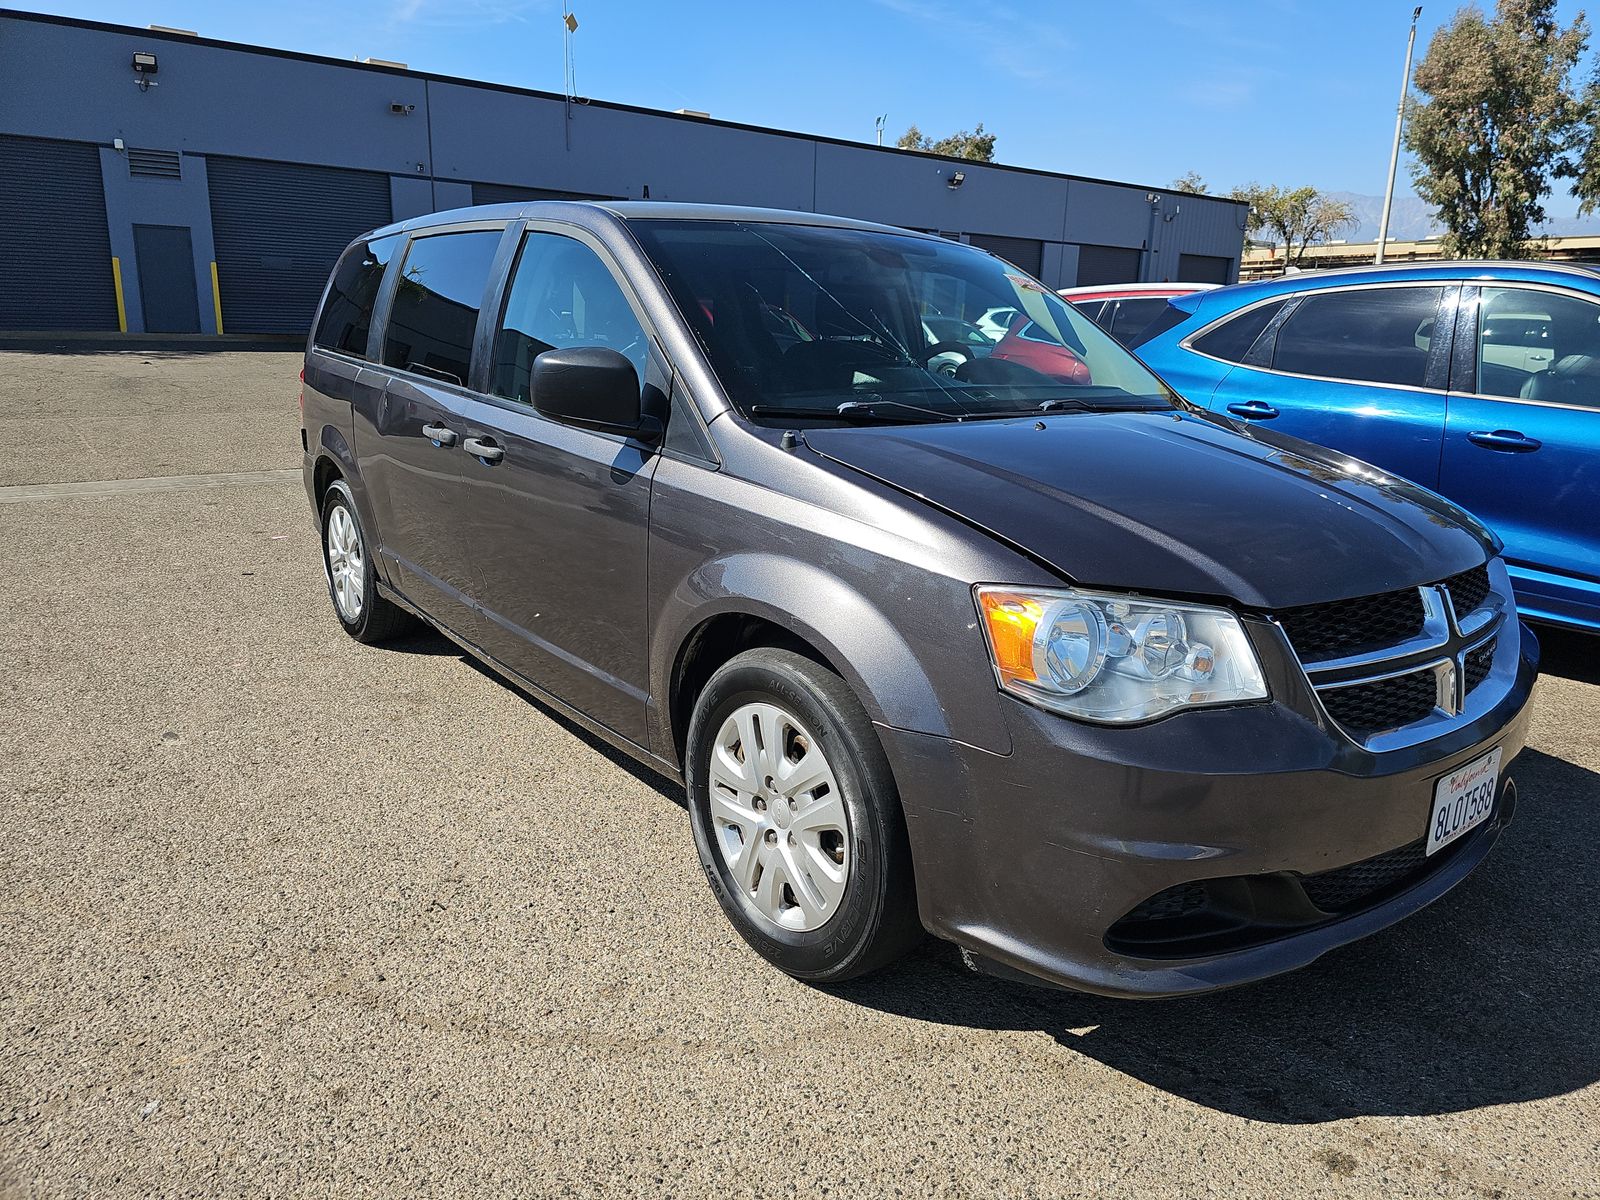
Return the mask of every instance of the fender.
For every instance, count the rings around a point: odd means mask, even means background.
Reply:
[[[716,616],[730,613],[758,617],[787,629],[813,646],[848,682],[875,723],[946,738],[978,738],[989,748],[1008,753],[1010,738],[997,711],[992,729],[953,730],[932,680],[896,626],[861,592],[814,564],[768,552],[749,551],[704,561],[662,600],[651,638],[651,695],[657,708],[655,725],[661,732],[660,750],[676,758],[669,699],[680,652],[696,629]]]

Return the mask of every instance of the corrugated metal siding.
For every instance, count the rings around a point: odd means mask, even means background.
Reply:
[[[89,144],[0,135],[0,267],[4,273],[4,286],[0,288],[0,330],[116,330],[118,326],[104,194],[98,148]]]
[[[1041,240],[973,233],[968,236],[971,244],[999,256],[1030,275],[1037,277],[1042,269],[1043,244]]]
[[[386,174],[304,165],[213,157],[207,161],[213,231],[224,328],[227,332],[300,333],[307,331],[326,280],[340,252],[359,233],[391,222],[390,180]]]
[[[472,183],[473,205],[517,203],[539,200],[604,200],[623,199],[624,197],[510,185],[486,183]]]

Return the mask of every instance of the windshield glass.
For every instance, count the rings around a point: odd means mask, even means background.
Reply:
[[[719,221],[638,220],[631,222],[735,405],[753,420],[949,420],[1079,408],[1171,408],[1176,402],[1169,390],[1111,337],[1036,280],[983,251],[946,240],[841,228]]]

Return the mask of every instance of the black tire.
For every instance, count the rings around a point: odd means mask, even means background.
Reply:
[[[886,758],[863,706],[843,680],[815,661],[786,650],[759,648],[737,655],[713,674],[697,698],[688,731],[685,772],[693,832],[702,867],[721,906],[743,938],[757,953],[791,976],[818,984],[838,983],[871,972],[901,956],[924,936],[917,914],[911,856],[897,790]],[[838,909],[817,928],[804,931],[784,928],[767,919],[749,896],[742,894],[716,840],[710,793],[711,755],[723,723],[744,703],[769,702],[789,712],[811,731],[839,785],[848,824],[849,873]]]
[[[348,485],[342,480],[334,480],[324,495],[321,517],[321,544],[330,601],[336,616],[347,633],[358,641],[368,644],[382,643],[414,628],[417,622],[412,615],[379,594],[373,556]],[[330,547],[330,525],[336,509],[343,510],[348,516],[360,545],[363,581],[360,605],[353,618],[346,613],[335,590]]]

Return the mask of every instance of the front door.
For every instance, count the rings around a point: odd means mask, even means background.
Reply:
[[[464,410],[468,452],[463,455],[465,536],[479,579],[484,645],[497,660],[616,732],[643,744],[648,683],[647,540],[651,481],[657,461],[654,450],[636,441],[552,422],[534,412],[530,387],[532,362],[542,352],[556,347],[608,346],[631,359],[645,387],[665,391],[666,374],[637,313],[594,248],[572,236],[535,230],[526,233],[508,288],[495,338],[485,397]]]
[[[464,475],[472,354],[479,313],[503,230],[476,230],[442,232],[414,238],[406,248],[383,327],[381,356],[385,387],[370,410],[358,405],[357,450],[374,510],[386,572],[411,602],[459,636],[475,642],[480,629],[474,597],[475,574],[465,536]]]
[[[194,257],[190,227],[135,224],[133,230],[140,299],[146,333],[200,333]]]
[[[1251,351],[1248,361],[1229,370],[1208,402],[1211,408],[1348,454],[1431,488],[1436,484],[1445,417],[1445,389],[1448,375],[1447,340],[1455,287],[1420,285],[1332,289],[1298,297]]]
[[[1520,606],[1531,615],[1594,620],[1600,603],[1600,348],[1600,303],[1570,291],[1529,287],[1483,287],[1473,320],[1464,315],[1461,327],[1467,343],[1456,356],[1439,490],[1483,520],[1503,539]]]

